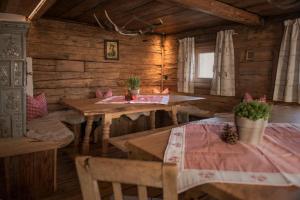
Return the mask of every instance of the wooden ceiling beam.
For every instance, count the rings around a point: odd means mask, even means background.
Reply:
[[[28,19],[32,21],[37,20],[42,17],[43,14],[46,13],[47,10],[52,6],[53,6],[56,1],[57,0],[40,0],[40,2],[38,4],[31,13],[28,17]]]
[[[260,16],[232,6],[221,2],[216,0],[158,0],[163,3],[167,2],[174,3],[182,7],[197,11],[198,11],[211,15],[231,21],[237,22],[242,24],[251,25],[263,25],[263,20]]]
[[[61,17],[66,18],[74,18],[81,15],[83,13],[89,10],[93,9],[99,5],[99,4],[104,2],[106,0],[85,0],[78,4],[74,7],[68,11],[64,13]]]

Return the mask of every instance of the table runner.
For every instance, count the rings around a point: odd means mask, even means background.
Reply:
[[[220,139],[225,123],[194,122],[190,124],[172,129],[168,144],[164,158],[164,162],[177,163],[179,171],[178,180],[178,192],[182,192],[199,185],[213,182],[262,185],[281,186],[289,186],[294,185],[300,187],[300,124],[277,123],[269,124],[266,129],[263,142],[260,146],[255,146],[239,142],[234,145],[227,144]],[[234,124],[228,123],[232,126]]]
[[[100,101],[95,104],[99,104],[110,103],[113,104],[123,104],[130,103],[135,104],[133,103],[140,104],[168,104],[169,100],[169,95],[138,95],[137,99],[135,100],[127,101],[124,96],[113,96]]]

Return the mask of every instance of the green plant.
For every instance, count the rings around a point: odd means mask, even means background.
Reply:
[[[242,117],[250,119],[254,121],[261,119],[267,120],[269,118],[271,110],[271,106],[268,104],[263,102],[255,101],[251,101],[249,102],[242,102],[235,107],[234,110],[235,115],[239,117]]]
[[[131,76],[133,77],[128,78],[127,83],[128,89],[133,90],[139,89],[140,87],[140,82],[141,82],[139,77],[135,76]]]

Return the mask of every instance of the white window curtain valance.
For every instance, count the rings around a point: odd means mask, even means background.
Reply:
[[[285,28],[280,50],[278,63],[276,77],[275,85],[274,89],[273,100],[278,101],[292,102],[296,102],[300,103],[300,18],[293,20],[286,20],[284,23]]]
[[[178,64],[177,80],[178,80],[177,84],[178,88],[178,92],[190,93],[194,93],[194,83],[195,63],[195,43],[194,38],[186,38],[179,40]]]
[[[232,36],[234,32],[234,30],[225,30],[223,31],[219,31],[217,34],[215,53],[214,68],[214,73],[212,81],[211,86],[210,94],[214,95],[229,96],[235,96],[235,72],[234,53],[234,49],[233,40]]]

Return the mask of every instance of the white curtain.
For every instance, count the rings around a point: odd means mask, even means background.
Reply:
[[[234,55],[234,49],[233,40],[232,36],[234,32],[233,30],[226,30],[224,31],[219,31],[217,34],[215,53],[214,69],[214,73],[211,85],[211,89],[210,92],[212,95],[231,96],[235,96],[235,78]]]
[[[193,93],[194,93],[194,83],[195,63],[195,43],[194,38],[186,38],[179,40],[179,47],[178,64],[178,68],[177,77],[178,81],[177,84],[178,88],[178,92]]]
[[[274,91],[273,100],[278,101],[292,102],[296,102],[300,103],[300,43],[300,18],[294,20],[287,20],[284,22],[285,28],[280,50],[278,64]]]

